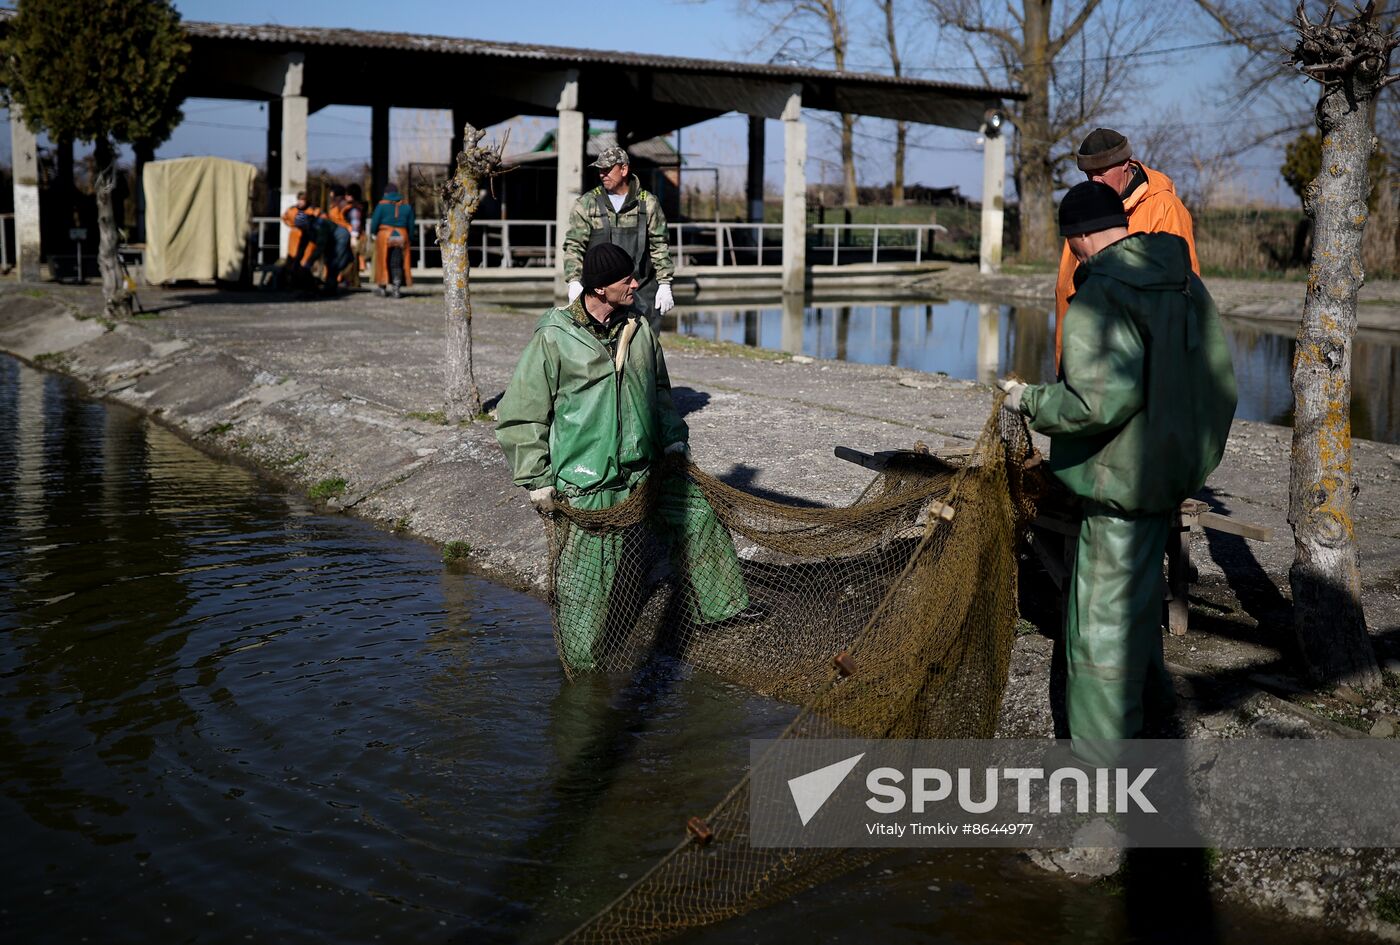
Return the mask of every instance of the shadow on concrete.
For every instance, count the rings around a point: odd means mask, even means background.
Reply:
[[[705,407],[709,403],[711,396],[708,392],[700,391],[687,387],[672,387],[671,392],[672,401],[678,414],[682,418]]]
[[[1255,556],[1247,539],[1206,528],[1205,535],[1212,559],[1221,567],[1228,585],[1238,600],[1242,609],[1262,627],[1271,626],[1287,629],[1292,628],[1292,607]],[[1208,503],[1213,511],[1224,513],[1228,512],[1213,488],[1207,487],[1196,496]]]
[[[752,484],[761,470],[759,468],[745,463],[734,464],[729,472],[716,477],[726,484],[742,490],[750,495],[796,507],[807,508],[824,508],[824,504],[782,492],[756,487]]]

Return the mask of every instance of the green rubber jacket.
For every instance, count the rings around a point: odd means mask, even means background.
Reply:
[[[688,430],[672,404],[669,379],[661,348],[646,319],[633,317],[637,324],[620,371],[615,369],[615,357],[625,320],[612,325],[605,340],[589,329],[581,298],[565,309],[550,309],[540,319],[498,407],[497,438],[511,466],[515,484],[532,490],[550,485],[571,496],[635,485],[670,444],[688,441]]]
[[[1123,515],[1169,512],[1201,488],[1222,457],[1237,399],[1235,378],[1218,311],[1200,279],[1191,272],[1187,245],[1180,237],[1165,233],[1142,233],[1129,236],[1103,249],[1079,268],[1078,289],[1066,313],[1061,381],[1053,384],[1029,386],[1019,404],[1032,428],[1051,437],[1050,469],[1074,494]]]

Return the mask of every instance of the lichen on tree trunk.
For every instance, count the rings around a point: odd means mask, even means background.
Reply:
[[[1294,418],[1289,509],[1296,554],[1289,574],[1293,597],[1295,630],[1306,669],[1317,681],[1376,687],[1382,682],[1365,622],[1359,557],[1355,540],[1354,500],[1357,490],[1353,475],[1350,418],[1352,345],[1356,327],[1356,296],[1365,279],[1361,261],[1362,237],[1367,220],[1368,164],[1374,143],[1372,102],[1387,80],[1389,54],[1396,42],[1376,27],[1373,3],[1347,23],[1335,23],[1335,3],[1330,3],[1321,22],[1313,24],[1300,3],[1294,20],[1300,37],[1292,56],[1302,71],[1323,84],[1315,117],[1322,137],[1321,172],[1305,192],[1305,208],[1314,221],[1312,260],[1293,367]]]
[[[442,256],[446,318],[446,344],[445,371],[446,393],[444,412],[450,423],[475,417],[482,409],[480,390],[474,375],[472,321],[469,280],[468,238],[471,224],[491,179],[502,172],[504,140],[493,147],[480,147],[485,132],[466,124],[463,133],[464,149],[458,154],[454,172],[444,183],[441,194],[441,208],[436,233]]]
[[[115,153],[110,141],[104,136],[99,136],[96,142],[94,158],[98,170],[94,182],[97,210],[99,237],[98,263],[101,276],[105,313],[110,318],[128,318],[132,313],[132,300],[122,273],[118,256],[119,237],[112,198],[116,181]]]

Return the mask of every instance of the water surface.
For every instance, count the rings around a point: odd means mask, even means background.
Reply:
[[[686,310],[678,316],[678,329],[684,334],[830,359],[894,366],[987,382],[1013,371],[1033,384],[1055,379],[1053,310],[1040,307],[949,301],[898,305],[882,304],[821,305],[786,312],[781,308]],[[1296,343],[1292,334],[1275,334],[1226,318],[1224,323],[1239,386],[1238,418],[1288,425],[1292,422],[1291,368]],[[1352,432],[1356,437],[1400,444],[1400,338],[1393,345],[1358,339],[1353,348]]]

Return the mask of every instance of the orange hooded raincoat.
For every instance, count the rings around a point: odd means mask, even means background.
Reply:
[[[1192,219],[1189,212],[1176,194],[1173,182],[1169,177],[1134,161],[1145,173],[1147,181],[1124,199],[1129,233],[1166,232],[1182,237],[1187,242],[1191,270],[1199,276],[1200,269],[1194,243]],[[1075,290],[1073,279],[1079,264],[1066,241],[1063,246],[1056,287],[1055,362],[1058,371],[1062,350],[1063,320]]]

